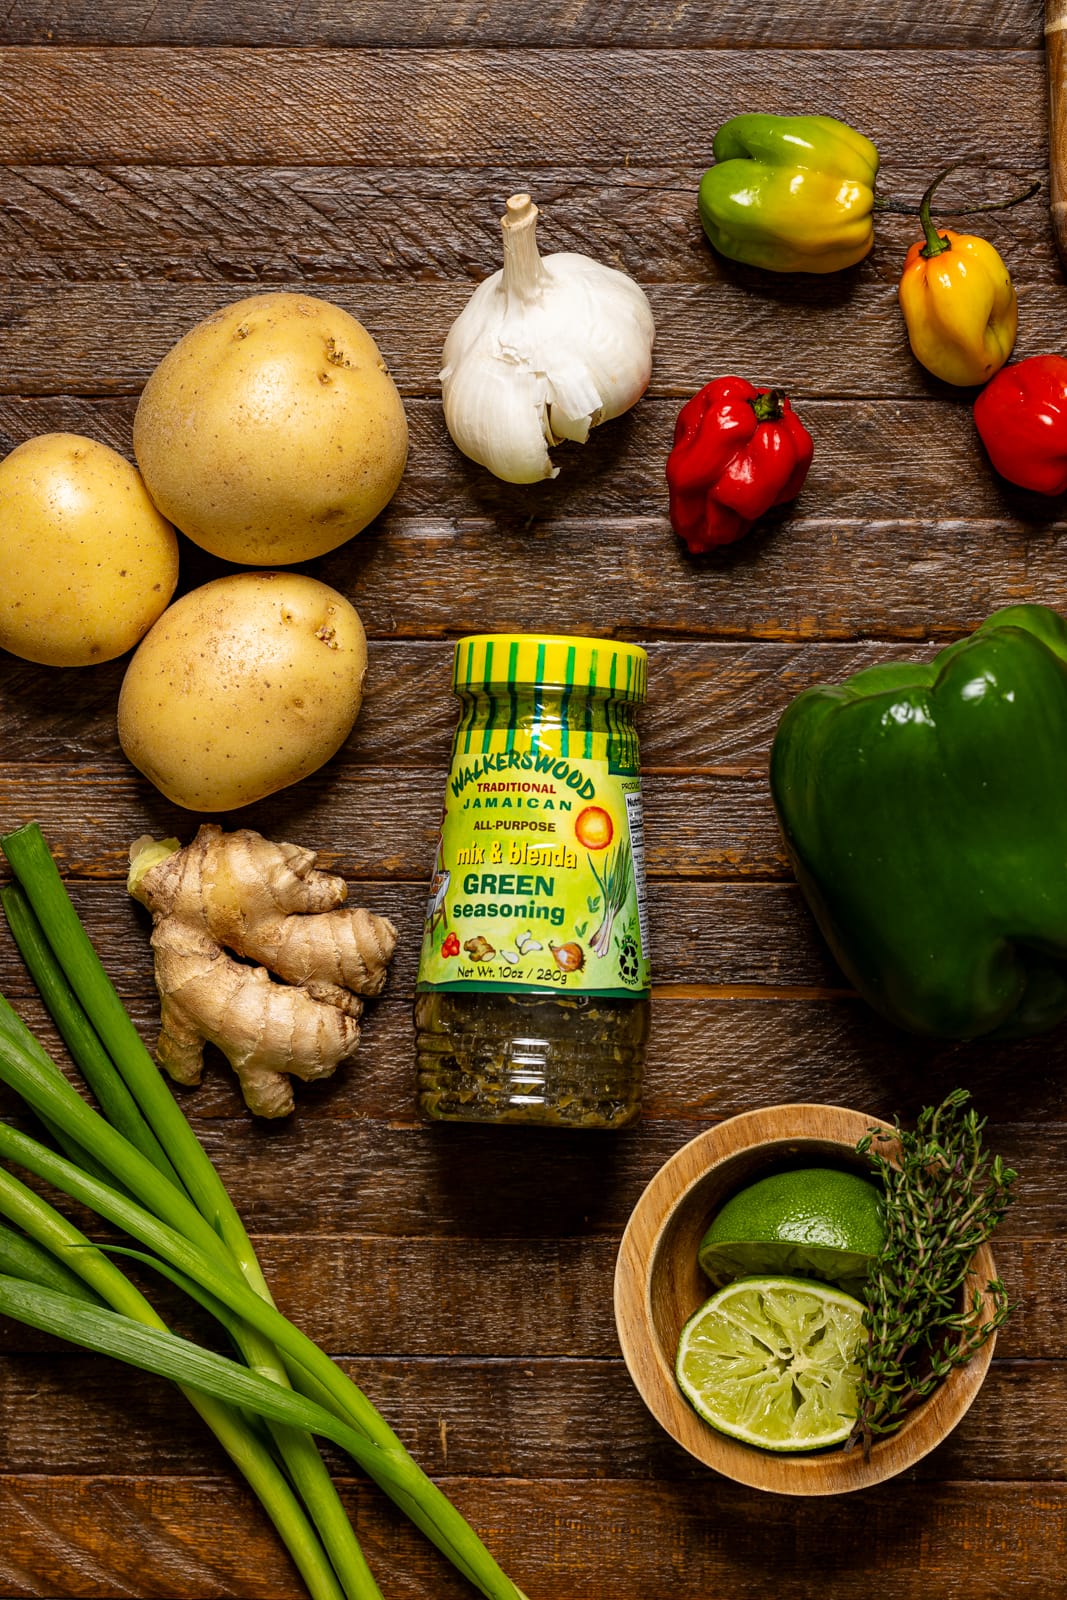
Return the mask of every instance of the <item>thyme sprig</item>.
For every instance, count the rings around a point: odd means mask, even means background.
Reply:
[[[847,1449],[861,1443],[867,1458],[874,1436],[896,1428],[906,1412],[932,1393],[954,1367],[964,1365],[1005,1321],[1012,1308],[1000,1278],[987,1283],[988,1310],[978,1289],[963,1293],[970,1260],[1007,1212],[1017,1174],[982,1149],[983,1120],[968,1106],[969,1092],[957,1088],[939,1106],[924,1108],[910,1132],[896,1120],[894,1133],[872,1129],[856,1147],[876,1168],[884,1188],[886,1242],[869,1278],[865,1319],[868,1336],[858,1394],[858,1415]],[[893,1146],[889,1153],[877,1150],[878,1144]]]

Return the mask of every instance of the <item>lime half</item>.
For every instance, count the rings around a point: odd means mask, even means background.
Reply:
[[[731,1437],[773,1451],[808,1451],[842,1443],[848,1437],[856,1414],[864,1306],[852,1296],[823,1284],[781,1277],[741,1279],[720,1289],[687,1322],[680,1337],[675,1372],[683,1393],[704,1420]]]
[[[778,1274],[812,1276],[861,1296],[872,1261],[885,1246],[881,1192],[875,1184],[855,1173],[833,1168],[814,1168],[777,1173],[760,1180],[733,1195],[714,1217],[699,1246],[699,1263],[714,1287],[741,1276]]]

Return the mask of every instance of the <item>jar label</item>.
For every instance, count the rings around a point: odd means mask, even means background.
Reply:
[[[426,916],[418,979],[419,990],[546,992],[617,998],[647,997],[650,982],[640,778],[608,756],[564,755],[535,741],[530,749],[493,750],[473,757],[457,752],[453,761]]]

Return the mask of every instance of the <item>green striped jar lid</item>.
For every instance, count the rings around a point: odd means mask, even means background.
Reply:
[[[636,702],[645,701],[647,681],[647,653],[640,647],[611,640],[563,635],[511,634],[483,634],[463,637],[456,642],[453,672],[453,691],[459,694],[527,686],[594,691],[606,698]]]

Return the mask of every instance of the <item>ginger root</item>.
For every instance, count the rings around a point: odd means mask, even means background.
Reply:
[[[344,879],[314,869],[317,855],[294,844],[271,842],[250,829],[226,834],[217,824],[203,824],[189,846],[143,837],[131,844],[128,889],[152,914],[156,982],[161,1001],[161,1030],[155,1054],[170,1076],[184,1085],[201,1082],[204,1042],[215,1044],[234,1066],[248,1109],[263,1117],[287,1116],[294,1107],[291,1075],[308,1081],[329,1076],[358,1048],[361,998],[382,992],[397,935],[391,922],[364,909],[344,906],[348,891]]]

